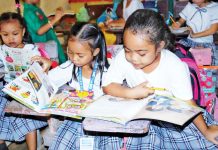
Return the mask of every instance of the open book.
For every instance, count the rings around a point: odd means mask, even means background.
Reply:
[[[105,120],[113,121],[121,124],[125,124],[132,120],[141,119],[148,119],[159,120],[168,122],[179,125],[182,125],[195,116],[200,113],[202,109],[191,105],[184,101],[180,100],[170,97],[158,95],[152,95],[147,98],[140,100],[126,100],[122,98],[113,97],[108,95],[105,95],[96,100],[95,102],[90,104],[86,109],[82,111],[82,116],[90,118],[95,118]]]
[[[178,34],[185,33],[187,30],[188,32],[188,27],[181,27],[177,29],[174,29],[170,26],[169,28],[172,33],[174,34]]]
[[[148,97],[141,100],[136,100],[126,99],[114,97],[107,95],[101,97],[95,100],[85,99],[80,99],[77,95],[76,91],[68,88],[60,89],[50,82],[48,77],[42,70],[42,69],[38,63],[34,63],[27,71],[4,87],[3,91],[11,96],[21,103],[34,110],[40,113],[44,113],[55,114],[63,116],[74,117],[83,117],[99,119],[110,121],[118,123],[125,125],[130,121],[137,119],[149,119],[160,120],[173,123],[174,124],[182,125],[196,115],[201,112],[200,108],[193,106],[181,100],[170,97],[158,95],[152,95]]]
[[[4,87],[3,91],[12,97],[16,100],[39,113],[48,114],[54,114],[72,117],[77,117],[81,110],[83,109],[89,104],[91,100],[89,99],[82,99],[82,100],[77,97],[77,91],[70,87],[60,88],[51,83],[46,73],[44,73],[41,67],[38,63],[33,63],[28,70],[11,82]]]

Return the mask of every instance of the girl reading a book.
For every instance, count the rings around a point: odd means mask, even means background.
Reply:
[[[50,60],[41,57],[37,47],[34,45],[25,43],[26,37],[25,33],[26,29],[23,18],[17,13],[8,12],[4,13],[0,16],[0,28],[1,38],[3,43],[0,47],[0,65],[1,73],[0,78],[1,76],[0,95],[0,149],[8,149],[3,140],[10,141],[22,141],[26,139],[27,145],[29,150],[35,150],[37,145],[36,134],[36,130],[47,125],[46,122],[34,119],[29,119],[23,117],[25,116],[19,117],[9,116],[5,116],[4,108],[9,104],[10,100],[8,96],[2,92],[3,82],[9,82],[18,76],[26,70],[31,63],[31,58],[36,57],[43,62],[50,64]]]
[[[67,54],[69,59],[67,62],[52,70],[48,73],[50,81],[54,83],[58,86],[65,84],[67,84],[77,91],[77,95],[81,100],[85,99],[96,98],[104,94],[103,93],[101,86],[104,73],[107,69],[109,65],[106,58],[106,45],[104,37],[102,31],[94,24],[77,23],[72,27],[68,42]],[[50,149],[80,149],[80,140],[95,140],[95,149],[101,149],[97,143],[101,142],[100,138],[87,136],[84,134],[82,125],[80,120],[66,119],[57,131],[56,135],[51,145]]]
[[[187,65],[181,61],[178,57],[168,50],[172,48],[172,38],[169,30],[160,14],[150,10],[137,10],[128,18],[124,28],[123,41],[124,39],[123,49],[115,58],[108,70],[103,82],[103,89],[106,94],[119,97],[138,99],[144,98],[153,93],[160,94],[165,94],[173,96],[188,102],[186,103],[195,104],[192,100],[192,91],[189,71]],[[216,139],[218,136],[218,128],[217,124],[205,110],[204,113],[199,115],[190,122],[182,127],[174,126],[173,124],[159,121],[152,121],[148,132],[149,133],[140,137],[130,137],[122,139],[117,143],[121,149],[123,144],[122,140],[125,141],[126,148],[130,150],[143,149],[159,149],[157,150],[166,149],[216,149],[218,142]],[[129,87],[122,86],[122,84],[125,79]],[[156,89],[164,89],[167,91],[158,91],[153,87],[159,87]]]

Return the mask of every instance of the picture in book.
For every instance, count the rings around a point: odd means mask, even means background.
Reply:
[[[84,109],[91,100],[89,99],[81,99],[78,94],[79,92],[73,89],[68,87],[63,88],[63,87],[59,88],[49,81],[48,75],[44,73],[42,69],[38,63],[33,63],[27,71],[4,87],[3,91],[12,97],[16,100],[28,107],[40,113],[46,114],[46,113],[50,114],[54,114],[66,116],[73,117],[77,116],[81,109]]]
[[[5,47],[2,56],[2,58],[4,62],[6,69],[7,73],[10,77],[10,78],[14,79],[15,77],[20,75],[27,70],[28,66],[30,65],[30,61],[33,56],[35,56],[36,55],[32,52],[34,51],[30,51],[27,49],[23,49],[15,48]]]
[[[85,110],[83,110],[82,115],[89,118],[94,118],[112,121],[122,124],[125,124],[133,120],[140,119],[159,120],[168,122],[179,125],[182,125],[199,113],[201,112],[201,108],[196,107],[191,105],[184,101],[171,97],[159,95],[152,95],[147,98],[140,100],[126,100],[122,98],[113,97],[106,95],[101,97],[94,102],[89,105]]]

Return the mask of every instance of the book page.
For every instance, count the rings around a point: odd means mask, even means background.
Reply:
[[[48,77],[46,73],[44,73],[41,67],[38,63],[34,63],[30,68],[29,70],[28,68],[27,74],[33,89],[34,89],[35,94],[36,94],[38,99],[40,102],[40,107],[42,108],[47,104],[48,104],[51,98],[55,95],[58,90],[58,87],[56,87],[50,82]]]
[[[33,89],[29,80],[27,76],[27,71],[20,76],[14,80],[12,81],[4,87],[3,91],[12,97],[16,100],[25,105],[28,107],[32,108],[33,110],[40,111],[40,104]]]
[[[105,95],[96,100],[91,104],[84,110],[82,112],[82,116],[91,118],[95,118],[112,121],[119,123],[124,124],[132,119],[134,116],[136,114],[145,106],[149,98],[148,98],[141,100],[127,100],[123,98],[113,97],[114,96]]]
[[[173,29],[171,26],[169,27],[171,32],[174,34],[184,33],[184,32],[188,31],[188,27],[181,27],[178,29]]]
[[[57,88],[50,84],[48,79],[46,75],[43,71],[41,67],[38,63],[33,63],[35,64],[31,65],[29,69],[21,75],[14,80],[12,81],[4,87],[3,91],[23,104],[32,109],[38,112],[47,104],[49,103],[51,97],[57,92]]]
[[[66,90],[59,91],[54,97],[52,97],[51,101],[44,107],[43,112],[46,113],[54,114],[64,116],[76,118],[81,118],[80,115],[81,111],[87,107],[93,100],[86,98],[81,99],[76,95],[77,91],[70,91],[66,89]]]
[[[151,99],[149,99],[147,104],[141,109],[139,113],[134,116],[135,119],[144,118],[158,120],[164,121],[179,125],[182,125],[190,119],[196,115],[201,112],[202,109],[189,104],[187,102],[180,100],[171,98],[166,96],[156,95]]]
[[[4,50],[2,56],[4,58],[2,58],[4,62],[6,71],[7,71],[7,76],[8,76],[13,79],[14,79],[19,76],[27,70],[31,64],[30,63],[31,58],[36,55],[33,51],[27,48],[20,49],[18,48],[14,48],[6,47],[5,45]]]
[[[196,115],[201,112],[202,109],[188,104],[185,102],[181,100],[174,99],[170,97],[163,96],[157,95],[152,95],[145,99],[139,100],[131,100],[114,97],[106,95],[101,97],[88,106],[82,113],[83,116],[86,117],[99,119],[113,121],[118,123],[125,124],[129,121],[136,119],[149,119],[160,120],[170,122],[175,124],[182,125],[190,119]]]

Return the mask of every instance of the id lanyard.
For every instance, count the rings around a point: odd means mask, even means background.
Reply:
[[[93,88],[94,82],[95,79],[98,66],[97,60],[94,65],[94,66],[91,76],[88,88],[88,92],[92,92]],[[81,92],[85,90],[84,89],[82,78],[82,69],[80,66],[78,69],[78,76],[77,74],[79,84],[80,86],[80,90]]]

